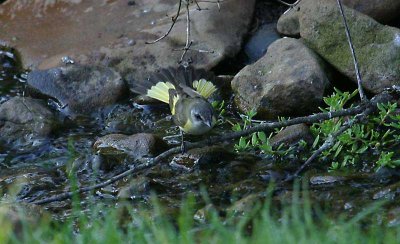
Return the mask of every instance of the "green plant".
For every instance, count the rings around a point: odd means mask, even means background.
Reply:
[[[321,154],[321,158],[331,162],[330,170],[335,170],[351,166],[361,166],[362,162],[367,162],[372,167],[376,169],[383,167],[395,167],[400,165],[400,161],[396,159],[400,156],[391,151],[398,147],[400,136],[399,132],[400,126],[400,115],[396,113],[397,104],[378,104],[378,110],[376,114],[371,115],[361,124],[356,124],[347,130],[338,137],[336,143],[330,148]],[[312,148],[317,149],[326,141],[331,134],[339,130],[342,125],[353,118],[336,118],[313,124],[311,130],[315,138]],[[344,108],[357,93],[357,90],[352,93],[345,92],[335,89],[335,93],[328,97],[324,98],[324,101],[329,107],[320,109],[324,112],[330,112],[337,111]]]
[[[293,148],[291,147],[287,148],[282,144],[275,147],[271,144],[271,139],[274,133],[270,133],[268,137],[267,137],[266,133],[261,131],[254,133],[250,136],[240,138],[237,144],[234,145],[235,150],[238,152],[249,151],[259,151],[264,154],[269,155],[280,156],[284,156],[291,152]],[[247,129],[252,126],[256,124],[263,123],[263,121],[256,121],[252,119],[256,116],[256,110],[251,110],[245,114],[241,116],[242,121],[234,124],[232,128],[233,131],[241,131]],[[279,118],[280,120],[284,120],[284,118]]]
[[[226,112],[226,108],[225,101],[223,100],[221,101],[213,101],[211,104],[216,112],[217,112],[218,116],[217,117],[217,124],[223,124],[225,120],[224,117],[224,116]]]

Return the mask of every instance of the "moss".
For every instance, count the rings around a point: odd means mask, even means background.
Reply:
[[[393,43],[394,36],[398,29],[381,25],[374,20],[353,10],[348,9],[345,11],[353,43],[361,71],[366,81],[365,85],[367,89],[374,92],[378,92],[384,86],[398,82],[400,75],[400,53]],[[302,18],[302,35],[307,45],[318,53],[327,61],[342,73],[355,80],[353,61],[345,32],[342,18],[334,5],[329,8],[325,8],[313,9],[313,11],[321,11],[317,14],[308,14]],[[378,83],[382,84],[380,89]]]

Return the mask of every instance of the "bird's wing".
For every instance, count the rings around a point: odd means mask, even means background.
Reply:
[[[152,74],[145,80],[133,82],[131,89],[134,93],[142,94],[166,103],[170,103],[170,95],[169,90],[175,90],[180,97],[200,97],[209,98],[217,89],[215,85],[210,81],[214,80],[214,76],[211,72],[207,72],[203,69],[194,69],[192,66],[186,67],[181,66],[177,68],[166,68]]]
[[[170,89],[169,92],[169,100],[170,110],[172,115],[175,115],[176,109],[176,105],[180,97],[176,90],[174,89]]]
[[[198,93],[205,98],[209,98],[217,89],[215,85],[210,81],[208,81],[204,79],[201,79],[193,81],[193,88],[195,88]]]
[[[175,90],[175,86],[172,83],[168,82],[158,82],[149,89],[147,91],[147,96],[169,104],[170,102],[170,95],[169,90]]]

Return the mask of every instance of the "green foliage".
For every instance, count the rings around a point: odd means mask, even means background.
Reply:
[[[371,115],[361,124],[356,124],[347,130],[338,137],[336,143],[329,149],[324,151],[320,158],[331,162],[330,170],[335,170],[351,166],[361,167],[364,162],[377,169],[381,167],[395,167],[400,165],[399,156],[392,151],[399,146],[400,115],[396,112],[397,104],[378,104],[378,113]],[[331,134],[339,130],[341,126],[354,118],[335,118],[311,125],[311,130],[315,138],[312,148],[316,150],[326,141]],[[328,107],[320,110],[324,112],[331,112],[340,110],[346,107],[350,100],[357,94],[357,90],[352,93],[346,92],[342,92],[335,88],[335,93],[329,97],[323,98]]]
[[[254,133],[250,136],[240,138],[237,144],[234,145],[234,147],[237,152],[250,151],[259,151],[266,155],[283,156],[287,155],[288,153],[292,151],[292,148],[285,148],[284,145],[280,145],[274,148],[271,143],[271,137],[275,134],[271,132],[267,138],[266,133],[261,131]],[[252,119],[256,116],[256,110],[252,110],[241,116],[242,122],[240,123],[235,123],[232,127],[232,131],[241,131],[249,128],[257,124],[264,123],[261,121],[256,121]],[[281,121],[285,118],[280,118]]]
[[[225,106],[225,101],[213,101],[211,104],[216,112],[218,113],[218,118],[220,118],[224,116],[226,111]]]
[[[362,122],[353,125],[338,137],[334,145],[321,153],[320,159],[330,164],[329,170],[344,169],[350,167],[361,168],[366,166],[377,170],[383,167],[390,167],[392,168],[400,166],[400,154],[397,152],[400,147],[400,115],[396,103],[377,104],[378,112],[371,115]],[[282,145],[275,147],[271,146],[271,138],[277,130],[268,136],[263,132],[258,132],[246,137],[241,137],[234,147],[237,152],[250,151],[259,151],[264,154],[276,156],[286,156],[293,152],[295,148]],[[355,118],[351,117],[339,117],[313,124],[310,129],[315,139],[312,145],[307,145],[305,141],[301,141],[295,146],[303,148],[310,147],[310,151],[307,156],[301,155],[302,159],[306,160],[311,155],[313,150],[317,150],[322,144],[328,140],[332,133],[336,132],[346,123],[350,122]],[[358,93],[356,89],[353,93],[341,91],[336,88],[333,94],[323,99],[328,107],[319,109],[323,112],[332,112],[337,111],[354,106],[351,101]],[[241,116],[242,121],[234,124],[232,128],[235,131],[241,131],[263,122],[254,120],[255,111],[251,111]],[[285,118],[279,118],[282,122]]]

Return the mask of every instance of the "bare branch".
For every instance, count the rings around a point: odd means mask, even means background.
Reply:
[[[189,6],[189,2],[190,1],[186,0],[186,24],[187,22],[186,31],[186,41],[184,49],[183,47],[183,52],[179,61],[180,64],[183,60],[187,52],[192,44],[192,40],[190,40],[190,35],[191,31],[190,26],[191,28],[190,21],[190,15]]]
[[[147,44],[152,44],[156,43],[160,41],[169,35],[173,28],[175,24],[179,17],[181,9],[182,1],[184,0],[179,0],[178,8],[177,13],[173,18],[172,16],[172,23],[169,29],[164,35],[153,41],[144,42]]]
[[[348,42],[351,52],[353,60],[355,70],[356,74],[358,89],[360,95],[360,99],[363,101],[367,99],[363,90],[362,83],[363,83],[361,77],[359,69],[359,65],[357,59],[353,45],[352,40],[349,29],[343,9],[342,5],[341,0],[337,0],[337,2],[339,6],[340,12],[342,16],[346,34]]]
[[[356,115],[355,118],[348,121],[345,124],[341,126],[339,130],[329,135],[328,139],[309,157],[305,163],[301,165],[301,166],[292,176],[288,177],[285,181],[290,181],[299,176],[302,171],[308,166],[324,151],[332,147],[335,143],[338,137],[355,124],[359,123],[360,122],[368,115],[374,111],[371,109],[366,109],[363,113]]]
[[[172,50],[175,51],[183,51],[183,52],[178,62],[179,63],[180,63],[184,62],[184,59],[188,51],[195,51],[201,53],[214,53],[214,51],[205,50],[199,49],[192,49],[191,47],[194,41],[190,40],[191,34],[191,28],[190,11],[189,7],[191,3],[195,3],[196,4],[196,8],[198,11],[205,10],[209,10],[206,8],[201,8],[199,3],[203,2],[212,3],[216,3],[218,7],[219,11],[220,9],[220,3],[224,1],[221,0],[211,1],[187,0],[179,0],[178,9],[176,15],[172,18],[172,22],[167,32],[162,36],[153,41],[148,41],[144,43],[149,44],[154,44],[162,40],[168,36],[171,32],[175,25],[181,13],[182,3],[184,1],[185,1],[186,7],[186,39],[185,46],[182,48]],[[185,62],[190,63],[192,61],[187,61]]]
[[[283,1],[281,0],[274,0],[284,5],[290,7],[288,8],[293,8],[302,0],[297,0],[296,2],[291,4]]]

